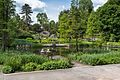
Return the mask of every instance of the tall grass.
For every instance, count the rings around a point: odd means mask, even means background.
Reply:
[[[118,51],[110,51],[112,52],[108,52],[103,54],[94,54],[96,53],[90,54],[81,54],[81,53],[68,56],[70,57],[70,59],[78,61],[84,64],[93,65],[91,66],[101,65],[114,64],[119,64],[120,62],[120,52]]]

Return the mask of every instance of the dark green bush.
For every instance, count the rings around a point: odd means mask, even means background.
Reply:
[[[36,49],[41,49],[43,47],[42,44],[36,43],[38,44],[32,44],[32,48],[33,50]]]
[[[3,73],[8,74],[13,72],[12,67],[8,66],[3,66],[2,71]]]
[[[29,72],[30,71],[34,71],[36,69],[37,65],[38,64],[34,63],[31,62],[29,63],[24,66],[22,66],[22,70],[25,71]]]

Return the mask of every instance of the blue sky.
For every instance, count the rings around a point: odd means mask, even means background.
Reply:
[[[56,21],[58,20],[58,16],[61,10],[68,9],[70,8],[70,2],[71,4],[70,0],[42,0],[46,3],[47,7],[45,9],[47,13],[49,18],[52,19]]]
[[[25,3],[29,4],[32,8],[34,12],[32,15],[32,19],[34,22],[38,22],[36,20],[36,16],[41,10],[42,8],[47,14],[49,19],[52,20],[58,21],[58,16],[60,12],[61,11],[65,9],[69,9],[70,7],[71,0],[15,0],[16,2],[16,7],[17,13],[20,13],[21,11],[22,4],[23,6]],[[96,9],[104,4],[107,0],[92,0],[94,5],[94,9],[96,10]]]

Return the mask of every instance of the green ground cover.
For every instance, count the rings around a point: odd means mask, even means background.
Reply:
[[[29,71],[42,70],[50,70],[59,69],[63,69],[70,68],[71,66],[71,65],[70,61],[66,59],[62,59],[61,61],[61,59],[55,60],[49,59],[46,57],[41,55],[37,55],[32,53],[26,53],[16,52],[18,53],[11,52],[8,52],[4,53],[0,53],[0,65],[3,65],[2,70],[2,72],[7,74],[10,73],[25,71]]]
[[[111,52],[99,53],[91,53],[93,54],[85,53],[71,54],[69,55],[69,59],[81,62],[81,63],[94,66],[99,65],[115,64],[119,64],[120,62],[120,51],[109,51]]]

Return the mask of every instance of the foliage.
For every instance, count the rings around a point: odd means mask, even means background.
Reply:
[[[120,13],[119,14],[120,10],[120,6],[116,3],[118,2],[119,3],[117,0],[113,0],[111,3],[110,0],[106,3],[106,4],[101,7],[95,12],[92,13],[89,19],[88,24],[88,33],[92,33],[90,34],[94,37],[95,36],[100,36],[98,37],[104,41],[113,41],[118,42],[120,38],[119,33],[120,35],[119,30],[120,22],[119,24],[120,20],[120,17],[119,19]]]
[[[44,69],[42,65],[37,65],[36,69],[37,71],[40,70],[44,70]]]
[[[25,66],[22,66],[22,70],[25,71],[34,71],[36,68],[37,64],[35,63],[30,62],[30,63],[25,64]]]
[[[88,17],[87,27],[87,31],[86,32],[87,36],[94,37],[95,35],[99,35],[100,26],[100,22],[97,18],[97,16],[96,12],[92,12],[90,15],[89,19]]]
[[[37,20],[42,28],[45,28],[43,29],[49,31],[49,28],[48,25],[49,27],[48,23],[49,21],[46,13],[38,13],[36,17],[37,17]]]
[[[0,64],[3,65],[3,64],[12,65],[14,66],[14,64],[18,64],[18,65],[22,64],[23,65],[27,63],[33,62],[34,63],[41,64],[47,61],[48,61],[50,60],[46,57],[41,55],[37,55],[29,52],[23,52],[13,51],[15,52],[12,51],[10,52],[8,52],[0,53]]]
[[[71,62],[69,60],[63,59],[65,60],[58,60],[58,65],[59,67],[57,68],[62,69],[71,68],[72,66],[71,67]]]
[[[18,33],[17,38],[20,39],[33,38],[32,33],[29,32],[24,30],[18,30]],[[24,27],[25,27],[25,26],[24,25]]]
[[[12,68],[14,71],[18,70],[19,72],[20,68],[20,66],[23,64],[21,63],[22,59],[18,56],[11,56],[13,57],[9,57],[8,60],[7,58],[4,64],[5,65],[12,67]]]
[[[58,67],[56,62],[52,61],[48,62],[46,62],[42,64],[43,70],[51,70],[59,68]]]
[[[39,65],[37,66],[37,70],[50,70],[59,69],[63,69],[70,68],[71,67],[71,63],[70,65],[69,61],[65,60],[60,60],[56,61],[52,61],[46,62],[41,65]]]
[[[72,30],[70,26],[69,28],[68,22],[69,18],[69,12],[71,11],[67,10],[65,10],[61,12],[59,16],[59,26],[58,24],[59,28],[58,30],[59,32],[59,37],[62,38],[67,38],[68,37],[68,33],[73,31],[70,30]],[[69,21],[69,23],[70,23],[70,22]]]
[[[76,37],[76,35],[83,37],[83,35],[84,35],[86,31],[88,18],[93,9],[93,4],[91,0],[72,0],[71,2],[71,6],[70,10],[65,10],[60,13],[59,18],[59,28],[58,30],[60,34],[61,39],[62,38],[71,38],[69,37],[74,38]],[[77,31],[77,35],[76,33]]]
[[[21,71],[21,66],[25,65],[26,64],[31,62],[34,63],[39,64],[43,64],[45,62],[49,61],[47,57],[42,56],[29,53],[22,53],[22,54],[18,52],[14,53],[13,52],[11,53],[1,53],[0,56],[0,61],[1,65],[9,66],[12,67],[13,72],[14,71]]]
[[[10,37],[11,33],[14,33],[14,28],[12,27],[15,27],[10,25],[12,25],[11,20],[15,13],[15,8],[14,1],[12,0],[0,0],[0,24],[1,28],[0,26],[0,32],[1,36],[0,36],[2,40],[2,49],[4,52],[9,45],[11,41],[11,35]]]
[[[31,22],[32,24],[31,16],[30,18],[31,14],[32,12],[33,14],[32,9],[29,5],[30,4],[24,4],[22,7],[22,12],[20,13],[24,15],[22,17],[27,27],[31,26],[30,25]]]
[[[0,65],[0,71],[2,71],[3,67],[3,65]]]
[[[31,62],[39,64],[41,64],[45,62],[49,61],[48,58],[43,56],[30,54],[28,55],[27,53],[26,55],[22,55],[20,56],[22,60],[22,64],[30,63]]]
[[[54,20],[51,20],[49,23],[50,29],[50,33],[53,34],[57,34],[57,25]]]
[[[81,63],[95,66],[97,65],[101,65],[112,64],[119,64],[120,62],[120,53],[115,51],[113,52],[114,51],[100,54],[83,54],[71,55],[71,59],[74,60],[80,61]]]
[[[0,54],[0,63],[1,65],[5,63],[6,59],[8,59],[8,56],[5,54]]]
[[[33,24],[32,27],[32,31],[39,33],[43,31],[43,29],[41,29],[41,25],[37,23],[35,24]]]
[[[2,69],[2,72],[6,74],[8,74],[13,72],[12,67],[8,66],[4,66]]]
[[[42,44],[34,44],[31,46],[33,47],[31,48],[36,50],[37,49],[41,49],[43,47]]]

